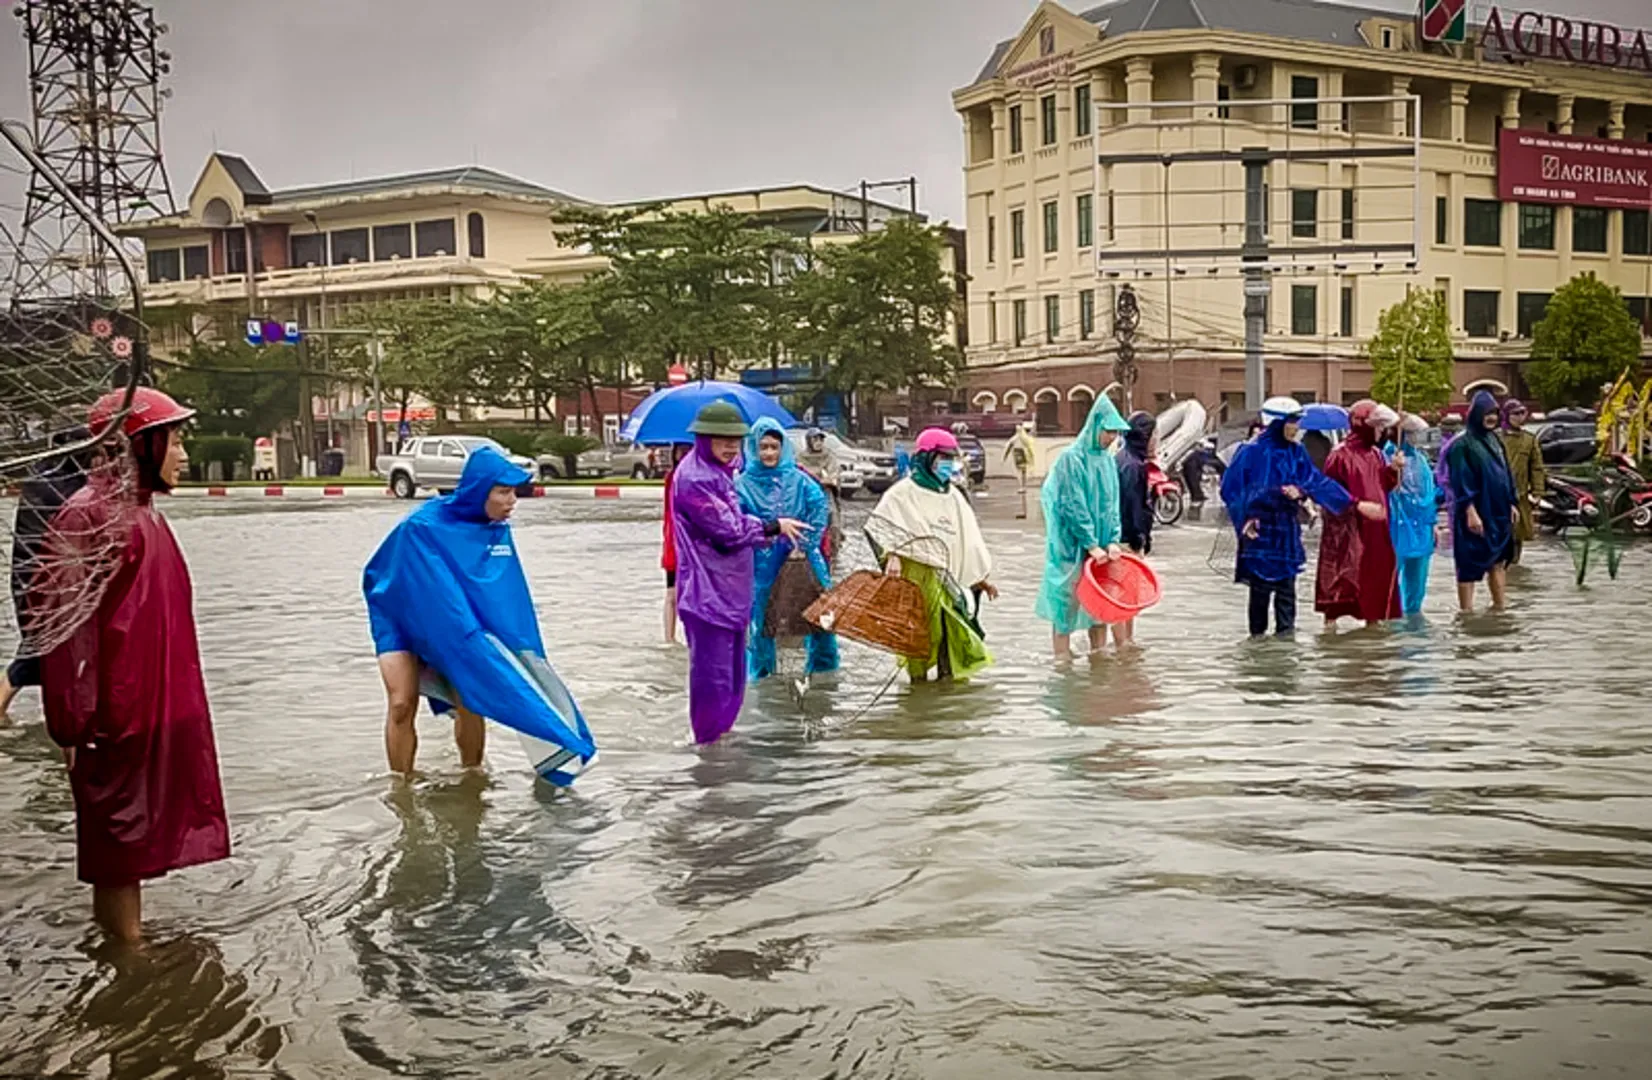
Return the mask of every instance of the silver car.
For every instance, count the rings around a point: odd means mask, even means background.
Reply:
[[[530,459],[512,454],[493,439],[476,436],[449,435],[420,437],[404,444],[400,453],[382,456],[378,462],[379,471],[385,476],[392,490],[399,498],[412,498],[420,488],[446,492],[455,489],[470,454],[484,446],[493,449],[513,463],[532,474],[536,464]]]

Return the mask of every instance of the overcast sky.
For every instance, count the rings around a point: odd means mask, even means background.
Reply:
[[[918,176],[922,210],[956,221],[962,208],[961,122],[951,108],[949,92],[971,81],[997,41],[1015,35],[1036,6],[1035,0],[462,0],[158,0],[174,65],[162,129],[174,193],[182,198],[213,148],[242,153],[272,188],[477,162],[586,198],[605,201],[802,182],[845,189],[864,179]],[[28,109],[23,45],[15,20],[0,21],[0,116],[25,117]],[[1647,0],[1533,0],[1504,7],[1587,15],[1624,25],[1652,22]]]

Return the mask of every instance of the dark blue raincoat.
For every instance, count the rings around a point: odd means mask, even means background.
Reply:
[[[1222,478],[1221,493],[1228,515],[1239,536],[1235,578],[1242,582],[1275,582],[1293,579],[1301,573],[1306,561],[1298,512],[1300,504],[1283,494],[1284,487],[1291,486],[1332,514],[1341,514],[1353,504],[1346,489],[1320,472],[1303,446],[1285,437],[1283,420],[1275,420],[1257,437],[1240,447]],[[1256,520],[1260,534],[1253,540],[1242,535],[1247,522]]]
[[[560,749],[537,766],[540,775],[557,784],[569,783],[595,754],[595,744],[582,715],[548,664],[533,603],[508,523],[490,521],[484,506],[496,485],[516,486],[527,474],[491,448],[483,447],[471,453],[454,493],[432,500],[403,520],[382,543],[365,568],[363,586],[379,651],[410,651],[452,689],[459,702],[432,695],[432,706],[439,711],[460,703],[473,712]]]
[[[1502,442],[1496,430],[1484,427],[1485,416],[1498,412],[1494,397],[1483,391],[1474,397],[1464,432],[1453,440],[1443,456],[1446,462],[1451,495],[1450,506],[1453,528],[1453,548],[1458,582],[1480,582],[1492,567],[1512,560],[1516,493]],[[1473,505],[1483,525],[1479,535],[1467,529],[1466,518],[1468,506]]]

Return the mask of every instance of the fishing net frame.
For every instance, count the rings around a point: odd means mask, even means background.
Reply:
[[[150,368],[141,278],[124,242],[39,152],[26,124],[0,119],[0,184],[25,183],[24,207],[13,207],[0,198],[0,486],[15,505],[0,511],[0,548],[8,557],[9,585],[0,602],[11,603],[20,638],[15,654],[20,658],[45,655],[73,635],[96,611],[120,561],[137,507],[135,481],[122,428],[137,388],[146,381]],[[77,514],[57,512],[73,493],[90,485],[94,491]],[[116,391],[118,407],[102,410],[94,426],[91,406]],[[41,209],[42,183],[55,196],[56,216]],[[20,209],[20,225],[9,220]]]

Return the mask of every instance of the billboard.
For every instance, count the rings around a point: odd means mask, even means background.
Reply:
[[[1652,205],[1652,143],[1552,134],[1534,130],[1500,129],[1498,139],[1497,183],[1499,199],[1509,201],[1618,208],[1646,208]]]

